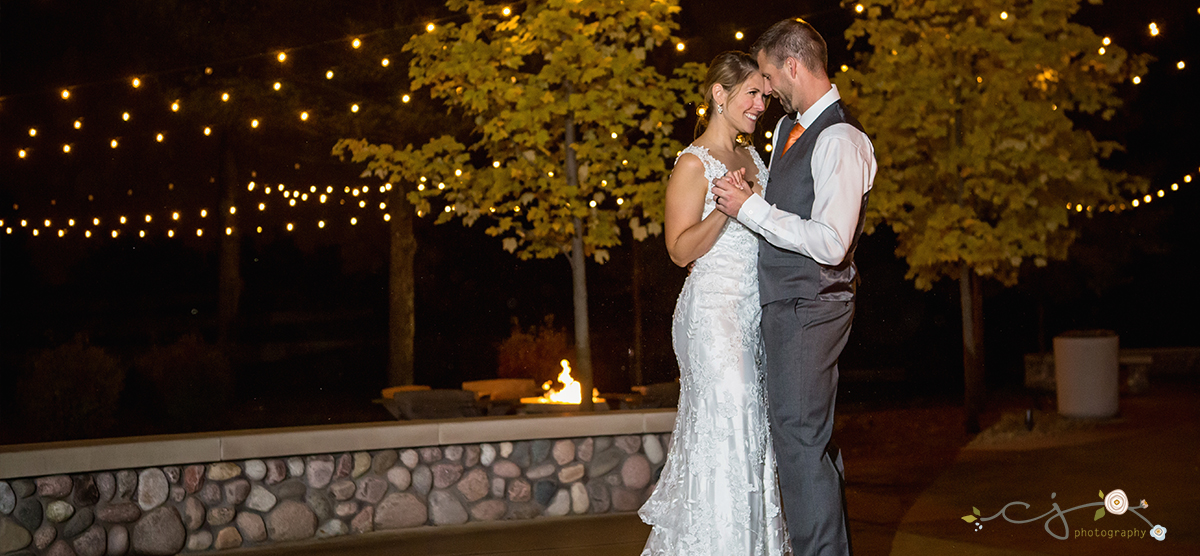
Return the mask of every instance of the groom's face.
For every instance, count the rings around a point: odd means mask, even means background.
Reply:
[[[763,93],[779,99],[785,111],[789,113],[798,112],[793,102],[792,85],[784,69],[774,64],[764,50],[758,52],[757,59],[760,71],[763,76],[765,85]]]

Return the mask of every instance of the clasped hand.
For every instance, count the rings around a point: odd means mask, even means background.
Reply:
[[[744,202],[753,194],[752,185],[744,179],[745,167],[735,171],[731,171],[714,181],[712,191],[715,196],[718,210],[731,217],[736,218]]]

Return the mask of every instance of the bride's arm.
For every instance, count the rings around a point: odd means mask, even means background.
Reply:
[[[707,218],[702,218],[708,183],[705,176],[703,162],[696,156],[689,153],[681,157],[676,164],[668,183],[666,195],[665,224],[665,242],[672,261],[679,266],[686,266],[707,252],[715,243],[728,217],[719,211],[713,210]]]

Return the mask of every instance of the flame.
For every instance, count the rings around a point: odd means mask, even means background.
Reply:
[[[558,389],[552,389],[554,381],[547,381],[541,386],[546,393],[540,398],[523,398],[522,403],[580,404],[582,400],[582,385],[571,376],[571,368],[568,360],[564,359],[560,363],[562,369],[556,380],[564,386]],[[593,389],[593,402],[598,403],[606,401],[599,397],[598,389]]]

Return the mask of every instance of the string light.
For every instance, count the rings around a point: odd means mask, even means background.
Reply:
[[[1149,32],[1152,37],[1154,37],[1158,36],[1159,32],[1159,30],[1156,24],[1156,23],[1153,22],[1149,24]]]
[[[273,88],[276,92],[277,91],[281,90],[281,84],[280,82],[276,82],[273,84]]]
[[[680,52],[682,52],[686,49],[686,45],[682,42],[678,42],[676,45],[676,50]]]
[[[356,113],[358,112],[360,108],[358,104],[353,104],[351,107],[351,111],[352,113]]]
[[[211,135],[211,128],[209,127],[205,127],[203,131],[203,133],[206,137],[207,136]]]
[[[510,7],[506,6],[502,9],[502,13],[505,17],[510,16],[512,12]]]
[[[131,82],[133,88],[139,88],[141,85],[141,79],[134,77]]]
[[[404,103],[408,103],[411,99],[410,95],[406,94],[404,94],[401,98],[402,102]]]
[[[388,67],[391,61],[387,58],[383,58],[381,61],[381,65],[384,67]]]
[[[352,48],[357,49],[361,47],[362,43],[360,39],[356,38],[351,42]]]
[[[856,13],[862,14],[864,10],[864,6],[861,4],[856,4],[855,9]]]
[[[737,31],[735,34],[735,39],[741,41],[739,40],[743,40],[745,34],[741,31]]]
[[[1006,11],[1002,11],[1000,15],[1000,18],[1003,20],[1007,20],[1008,18],[1008,14]]]
[[[65,100],[69,99],[70,95],[70,91],[66,89],[61,90],[61,98]]]
[[[331,80],[334,76],[334,71],[330,70],[326,72],[325,76],[327,80]]]
[[[122,115],[122,120],[125,121],[129,121],[131,116],[129,112],[124,112]]]
[[[425,28],[427,32],[431,32],[435,31],[436,27],[433,23],[428,23]]]
[[[176,101],[172,103],[171,108],[172,112],[173,111],[177,113],[180,107],[179,102],[177,99]]]
[[[1181,60],[1177,64],[1177,69],[1182,70],[1185,68],[1185,62]]]
[[[29,136],[32,137],[36,137],[37,133],[38,133],[36,128],[30,128],[28,132]]]
[[[228,102],[230,98],[230,94],[227,92],[223,92],[221,98],[222,102]]]
[[[285,62],[287,58],[287,56],[285,52],[279,52],[277,56],[277,60],[281,63]]]

